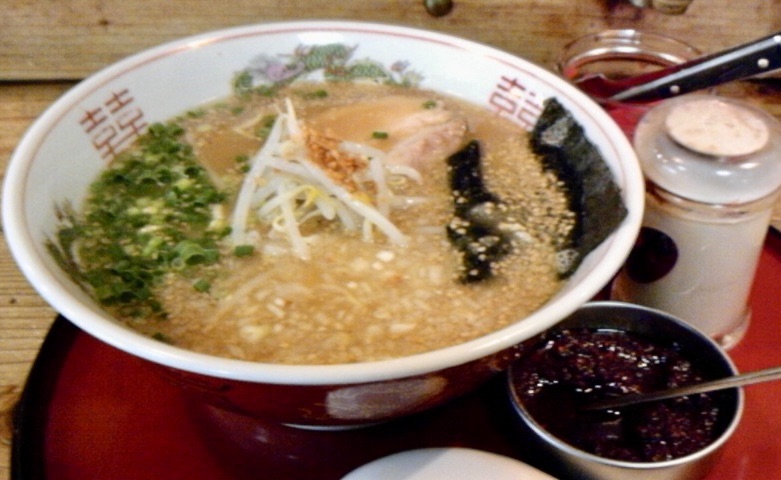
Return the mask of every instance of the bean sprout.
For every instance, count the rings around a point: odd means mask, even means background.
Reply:
[[[274,232],[280,233],[287,238],[295,254],[302,259],[310,258],[308,239],[302,233],[300,227],[305,221],[318,217],[328,221],[339,221],[345,230],[360,232],[364,240],[372,241],[374,229],[380,230],[393,244],[404,245],[408,239],[388,218],[391,209],[405,203],[395,196],[386,181],[388,175],[404,176],[420,182],[420,175],[414,168],[385,165],[385,153],[372,147],[344,141],[338,146],[341,152],[368,160],[368,168],[355,172],[352,179],[356,185],[371,183],[373,188],[353,191],[335,180],[309,156],[305,141],[305,130],[297,118],[291,102],[286,98],[286,111],[278,115],[264,145],[250,161],[250,169],[242,183],[231,221],[232,241],[235,246],[251,243],[254,221]]]

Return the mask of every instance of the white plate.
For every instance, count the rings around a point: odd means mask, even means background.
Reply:
[[[511,458],[483,451],[463,448],[429,448],[403,452],[385,457],[362,466],[345,476],[343,480],[483,480],[555,480],[554,478],[526,464]]]

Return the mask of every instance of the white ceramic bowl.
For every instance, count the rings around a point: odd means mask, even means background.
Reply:
[[[12,254],[32,285],[59,312],[100,340],[166,368],[172,377],[193,389],[222,404],[233,405],[247,413],[272,416],[286,422],[326,425],[352,424],[385,419],[426,408],[472,387],[505,365],[496,357],[523,340],[555,324],[591,298],[611,279],[629,252],[638,231],[643,207],[643,181],[634,152],[619,128],[599,106],[558,76],[521,58],[484,45],[438,33],[397,26],[353,22],[311,21],[255,25],[218,31],[179,40],[129,57],[91,76],[61,97],[33,124],[16,149],[6,173],[2,212],[5,232]],[[619,229],[588,257],[558,294],[533,314],[501,330],[463,344],[410,357],[378,362],[324,366],[284,366],[217,358],[180,349],[137,334],[108,315],[61,270],[43,245],[56,229],[55,206],[69,200],[78,206],[88,186],[116,150],[127,145],[145,125],[168,119],[198,104],[230,95],[233,76],[249,66],[261,55],[275,59],[295,51],[297,47],[337,43],[354,49],[351,59],[369,58],[387,67],[405,65],[422,75],[421,87],[439,90],[506,113],[527,129],[534,123],[542,100],[555,96],[581,123],[591,141],[598,146],[621,188],[629,214]]]

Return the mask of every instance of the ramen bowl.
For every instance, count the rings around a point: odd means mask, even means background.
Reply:
[[[452,36],[399,26],[339,21],[310,21],[244,26],[186,38],[139,53],[92,75],[60,98],[30,127],[15,151],[6,173],[3,207],[4,230],[13,255],[28,280],[55,309],[91,335],[119,349],[146,360],[193,397],[231,411],[290,424],[328,427],[351,426],[383,421],[430,408],[471,389],[507,366],[516,344],[557,323],[600,291],[623,263],[638,232],[643,206],[643,183],[637,160],[627,139],[599,106],[560,77],[512,54]],[[601,153],[620,190],[628,214],[616,230],[586,257],[559,292],[530,315],[494,332],[454,346],[389,360],[329,365],[282,365],[236,360],[192,352],[137,333],[107,313],[69,275],[47,249],[47,240],[54,237],[63,204],[81,205],[90,183],[113,157],[155,122],[165,121],[195,106],[230,95],[238,77],[251,83],[257,76],[283,83],[303,73],[295,61],[313,51],[328,52],[319,67],[308,64],[308,75],[336,75],[349,71],[375,72],[375,76],[401,83],[409,81],[481,105],[508,118],[527,130],[534,125],[544,100],[554,97],[572,114]]]
[[[577,406],[597,400],[664,388],[663,384],[680,386],[695,381],[697,377],[708,380],[735,375],[737,370],[724,350],[704,333],[666,312],[621,302],[602,301],[588,303],[550,330],[526,342],[526,351],[508,370],[508,382],[512,406],[517,415],[519,428],[540,467],[559,478],[620,479],[624,478],[694,480],[704,477],[712,468],[740,422],[744,404],[743,390],[737,388],[599,411],[584,411]],[[550,375],[559,376],[557,390],[560,400],[549,414],[541,407],[542,390],[535,392],[530,383],[540,384],[538,375],[551,380]],[[573,362],[578,362],[577,371],[566,368]]]

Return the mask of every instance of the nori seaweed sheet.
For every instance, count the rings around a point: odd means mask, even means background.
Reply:
[[[477,213],[481,206],[492,204],[498,207],[501,202],[497,196],[488,190],[484,183],[481,166],[482,162],[481,148],[478,141],[472,140],[461,150],[450,156],[447,160],[450,186],[453,196],[455,225],[452,221],[447,228],[448,238],[462,254],[462,271],[459,279],[466,284],[485,280],[493,275],[493,263],[511,251],[512,247],[509,240],[498,225],[498,219],[495,223]]]
[[[567,277],[575,271],[587,254],[593,250],[615,230],[627,215],[627,209],[621,197],[621,191],[597,147],[587,138],[582,127],[558,100],[550,98],[545,101],[543,111],[531,132],[529,143],[532,151],[540,157],[543,166],[546,170],[553,171],[564,185],[570,202],[570,209],[576,213],[576,224],[567,243],[562,250],[572,249],[578,254],[567,270],[562,272],[562,277]]]

